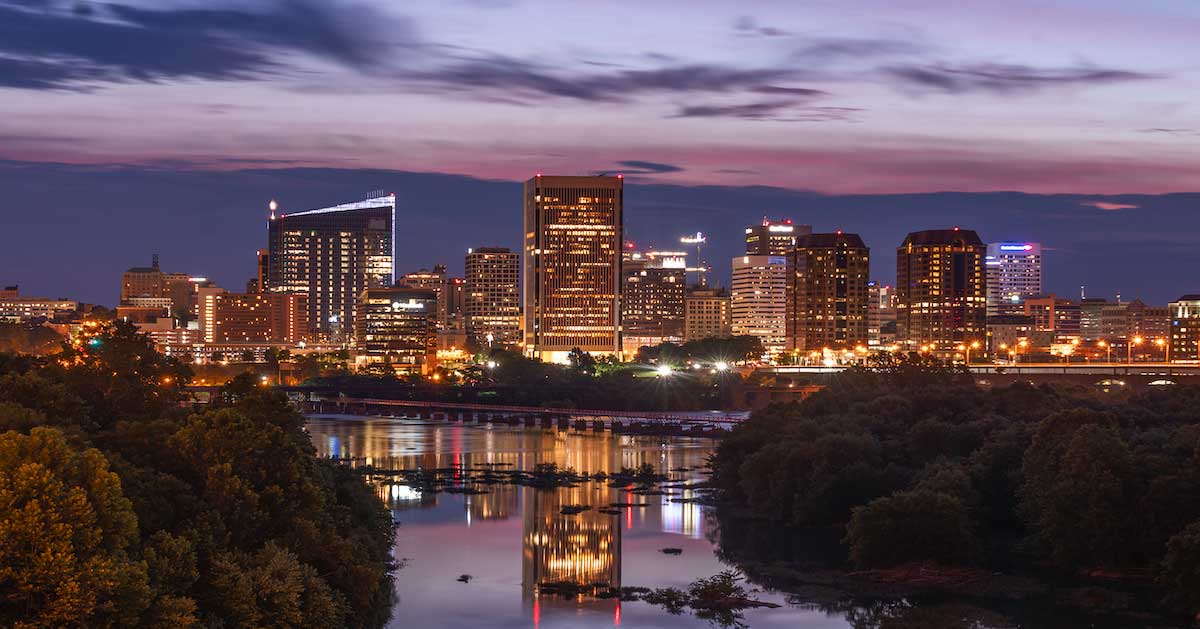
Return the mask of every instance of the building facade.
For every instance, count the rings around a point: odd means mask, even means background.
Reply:
[[[522,272],[523,335],[526,355],[550,362],[564,362],[573,348],[600,355],[620,354],[620,272],[623,235],[623,179],[619,177],[593,176],[537,176],[525,182],[523,267]]]
[[[0,291],[0,321],[7,322],[23,322],[40,319],[55,320],[73,317],[79,308],[78,302],[64,299],[53,299],[38,297],[20,296],[18,286],[12,286]]]
[[[731,329],[734,336],[746,335],[759,337],[767,354],[773,357],[785,351],[787,343],[787,327],[788,265],[786,256],[742,256],[732,259],[731,306]]]
[[[1018,242],[997,242],[988,244],[985,265],[987,285],[987,316],[1024,314],[1023,301],[1028,297],[1042,294],[1042,247],[1040,243]]]
[[[1170,355],[1167,359],[1171,362],[1200,363],[1200,294],[1189,294],[1181,297],[1169,304],[1170,318]]]
[[[434,290],[404,287],[366,289],[358,300],[354,344],[360,364],[384,364],[398,373],[429,374],[435,366],[438,342],[437,319],[438,294]]]
[[[868,345],[869,277],[870,252],[859,235],[837,232],[797,236],[794,252],[788,257],[787,324],[787,349],[791,352],[804,352],[821,349],[844,350]]]
[[[786,256],[794,249],[797,237],[813,233],[811,225],[796,224],[790,219],[772,221],[764,217],[762,224],[749,226],[745,230],[746,255],[756,256],[761,255]]]
[[[713,288],[696,288],[686,292],[684,300],[684,341],[688,342],[712,338],[726,338],[732,335],[730,297],[726,290]]]
[[[623,255],[621,301],[622,335],[625,353],[630,355],[643,345],[654,345],[664,342],[681,342],[684,336],[686,279],[687,269],[686,254],[681,252],[638,252],[626,250]]]
[[[202,335],[208,342],[227,343],[296,343],[309,339],[310,323],[308,319],[308,295],[301,293],[217,293],[212,296],[212,312],[205,322],[212,329],[203,329]]]
[[[950,353],[959,343],[984,342],[987,304],[984,266],[986,248],[975,231],[954,229],[911,232],[897,250],[897,333],[900,341],[910,350],[930,345],[936,354]]]
[[[352,334],[358,299],[366,289],[391,287],[394,283],[393,256],[393,229],[395,218],[395,194],[296,213],[271,214],[268,224],[267,291],[308,294],[308,319],[314,332],[336,340],[346,339]]]
[[[1108,304],[1108,300],[1101,298],[1082,298],[1080,302],[1080,334],[1083,340],[1097,340],[1101,338],[1103,332],[1102,319],[1103,307]]]
[[[1067,341],[1081,337],[1081,310],[1078,302],[1048,294],[1024,298],[1024,315],[1031,318],[1034,330],[1053,332],[1054,339],[1060,341]]]
[[[465,259],[464,313],[468,339],[477,343],[489,342],[514,345],[521,341],[521,310],[519,277],[520,255],[507,248],[494,247],[471,248]]]
[[[1148,340],[1168,337],[1170,333],[1170,321],[1172,317],[1167,307],[1150,306],[1138,299],[1108,303],[1102,306],[1100,316],[1100,338],[1109,342],[1118,342],[1139,337]]]
[[[868,347],[874,349],[892,345],[895,340],[896,317],[895,298],[895,290],[893,286],[876,281],[871,281],[868,285]]]

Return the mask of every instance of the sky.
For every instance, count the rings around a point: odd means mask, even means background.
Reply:
[[[959,0],[623,1],[448,0],[396,3],[379,0],[177,1],[0,0],[0,226],[0,284],[20,283],[29,292],[113,303],[120,271],[159,251],[170,270],[212,275],[232,289],[253,273],[253,250],[265,241],[262,217],[270,197],[293,210],[353,200],[379,187],[396,192],[412,228],[399,236],[399,270],[445,261],[454,271],[468,246],[517,243],[520,199],[514,183],[534,174],[624,173],[628,181],[629,235],[664,247],[684,232],[711,232],[710,256],[719,276],[737,250],[740,228],[767,215],[862,233],[874,250],[875,273],[886,281],[904,232],[953,224],[977,228],[985,240],[1028,239],[1046,243],[1048,287],[1074,295],[1081,284],[1161,302],[1200,288],[1187,272],[1162,273],[1163,264],[1195,268],[1196,196],[1174,194],[1200,191],[1200,3],[1184,0]],[[1084,251],[1121,252],[1122,267],[1085,261]]]

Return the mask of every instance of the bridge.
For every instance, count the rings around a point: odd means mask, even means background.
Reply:
[[[1065,382],[1107,390],[1136,389],[1151,386],[1182,384],[1200,384],[1200,364],[1188,363],[1089,363],[1055,363],[1001,364],[981,363],[969,365],[968,370],[980,386],[1003,386],[1019,382],[1038,384],[1049,382]],[[794,383],[820,383],[845,370],[846,366],[797,366],[785,365],[758,369],[760,373],[774,374],[778,379]]]
[[[617,433],[716,437],[724,434],[734,425],[748,418],[749,412],[727,411],[665,412],[645,411],[622,411],[480,404],[474,403],[363,398],[324,395],[292,389],[288,395],[301,411],[313,415],[350,415],[483,424],[487,423],[520,426],[599,431],[610,430]]]

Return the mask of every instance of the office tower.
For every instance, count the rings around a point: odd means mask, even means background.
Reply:
[[[465,262],[465,284],[464,307],[466,326],[469,339],[477,343],[491,342],[501,344],[515,344],[520,341],[521,317],[519,274],[520,262],[519,255],[507,248],[495,247],[483,247],[469,250]]]
[[[760,225],[755,225],[745,228],[745,234],[746,254],[751,256],[768,255],[782,256],[788,254],[794,247],[798,236],[808,235],[812,233],[811,225],[794,224],[791,218],[778,221],[774,221],[764,218]]]
[[[395,195],[369,197],[365,200],[295,213],[271,214],[268,224],[269,232],[266,291],[304,293],[308,295],[308,318],[314,331],[341,341],[353,328],[357,300],[366,289],[389,287],[394,283],[393,264],[393,228],[395,217]]]
[[[397,279],[396,285],[432,291],[436,293],[438,300],[438,306],[436,310],[436,317],[439,329],[445,328],[448,308],[446,287],[447,279],[446,265],[442,264],[434,264],[432,270],[422,268],[416,272],[408,273]]]
[[[197,288],[197,298],[196,317],[197,326],[200,331],[200,341],[206,343],[216,343],[216,330],[215,325],[217,309],[217,297],[226,292],[222,287],[210,286]]]
[[[694,288],[686,293],[684,300],[685,308],[685,323],[684,342],[702,340],[708,338],[725,338],[732,335],[730,297],[725,289],[705,288]]]
[[[1008,351],[1016,351],[1020,341],[1034,339],[1036,331],[1034,325],[1033,318],[1025,315],[999,315],[987,318],[987,341],[985,345],[986,351],[991,352],[1002,358],[1009,358]]]
[[[787,349],[793,353],[824,349],[844,350],[866,345],[868,341],[868,315],[869,251],[859,235],[837,232],[798,236],[794,250],[787,258]]]
[[[1022,304],[1025,297],[1042,294],[1042,248],[1040,243],[1018,242],[997,242],[987,244],[987,253],[985,262],[987,287],[987,316],[1022,314],[1024,310]]]
[[[1169,304],[1170,322],[1169,357],[1163,358],[1172,362],[1200,363],[1200,294],[1190,294],[1182,296]]]
[[[447,277],[444,286],[444,300],[445,305],[444,324],[447,329],[464,330],[465,290],[465,278],[457,277]]]
[[[983,342],[986,332],[986,290],[984,270],[986,248],[975,231],[954,229],[911,232],[897,250],[897,334],[910,350],[932,344],[932,351],[941,354],[952,353],[959,343],[976,341]]]
[[[246,288],[246,293],[253,293],[264,292],[267,284],[269,272],[269,250],[265,249],[259,249],[256,253],[256,276],[247,281]]]
[[[784,351],[786,345],[787,293],[787,261],[785,256],[743,256],[732,259],[731,308],[731,329],[734,336],[749,335],[759,337],[768,355],[774,356]]]
[[[686,253],[653,251],[639,252],[627,249],[623,254],[622,267],[621,310],[622,337],[625,352],[630,355],[643,345],[656,345],[667,341],[682,342],[684,332],[686,277],[687,270]]]
[[[436,365],[437,335],[437,292],[433,290],[407,287],[365,289],[357,303],[355,334],[355,348],[358,352],[360,364],[381,364],[389,366],[398,373],[411,373],[428,374]]]
[[[895,301],[895,288],[873,280],[868,283],[868,346],[873,349],[889,346],[895,341],[896,314]]]
[[[618,354],[620,350],[620,268],[623,233],[623,181],[621,177],[587,176],[538,176],[525,182],[523,267],[521,276],[525,351],[529,356],[552,362],[563,362],[574,347],[595,354]]]
[[[1048,295],[1028,296],[1024,299],[1024,315],[1031,318],[1033,330],[1054,332],[1053,338],[1058,341],[1070,340],[1080,337],[1081,317],[1080,303],[1071,300],[1058,297],[1053,294]]]
[[[1103,307],[1108,304],[1108,300],[1101,298],[1085,298],[1080,300],[1080,335],[1085,340],[1096,340],[1101,338],[1103,332],[1102,321],[1102,315]]]
[[[206,317],[206,324],[211,326],[211,330],[204,329],[203,337],[217,343],[296,343],[308,339],[309,329],[307,295],[302,293],[213,293],[211,317]]]

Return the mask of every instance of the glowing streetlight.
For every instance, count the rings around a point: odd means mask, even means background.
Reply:
[[[1099,340],[1097,343],[1098,346],[1106,349],[1106,363],[1111,364],[1111,360],[1112,344],[1104,340]]]
[[[728,363],[723,361],[715,363],[715,367],[717,371],[725,371],[729,369]]]
[[[655,369],[659,377],[668,377],[672,375],[674,371],[671,366],[663,364],[665,365],[660,365]]]
[[[1159,338],[1154,340],[1155,345],[1157,345],[1160,349],[1164,349],[1164,363],[1169,363],[1170,344],[1163,338]]]
[[[1127,364],[1132,364],[1132,348],[1136,345],[1141,345],[1144,340],[1141,336],[1136,336],[1127,343]]]

